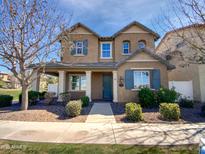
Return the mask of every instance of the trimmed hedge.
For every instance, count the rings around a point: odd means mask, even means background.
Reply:
[[[187,108],[193,108],[194,107],[194,103],[193,100],[190,100],[186,98],[181,98],[179,102],[180,107]]]
[[[141,108],[140,104],[135,104],[137,103],[129,102],[131,103],[127,103],[125,107],[126,116],[128,120],[133,121],[141,121],[143,118],[142,112],[142,108]]]
[[[87,107],[89,104],[89,97],[87,96],[83,96],[81,99],[82,103],[82,107]]]
[[[80,115],[82,107],[82,102],[79,100],[75,100],[77,101],[71,101],[67,104],[65,108],[67,115],[71,117],[75,117],[79,115]]]
[[[39,98],[40,100],[44,100],[45,98],[45,94],[48,92],[44,91],[43,92],[39,92]]]
[[[159,103],[166,102],[176,102],[176,101],[179,97],[180,96],[174,89],[160,88],[158,92],[157,93],[157,99]]]
[[[161,116],[164,120],[177,120],[175,121],[179,120],[180,116],[180,109],[178,104],[174,103],[162,103],[161,102],[159,111]]]
[[[158,104],[155,99],[155,97],[154,93],[150,88],[144,87],[143,89],[142,87],[138,93],[138,97],[139,97],[140,104],[142,107],[149,108],[157,106]]]
[[[62,103],[65,107],[67,104],[70,100],[71,96],[69,92],[62,92],[64,93],[60,93],[60,96],[62,100]]]
[[[12,104],[13,96],[7,95],[0,95],[0,107],[5,107],[13,105]]]
[[[28,91],[28,95],[29,105],[36,105],[38,101],[40,93],[41,92],[33,91]],[[19,96],[19,103],[23,102],[22,101],[22,92]]]

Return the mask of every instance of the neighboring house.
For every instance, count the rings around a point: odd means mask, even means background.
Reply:
[[[117,32],[114,35],[106,37],[102,37],[98,34],[86,26],[80,23],[76,24],[60,35],[59,40],[62,46],[63,54],[60,62],[52,62],[46,64],[45,73],[59,76],[58,93],[67,91],[71,93],[71,99],[78,99],[86,94],[91,100],[107,100],[115,102],[119,102],[138,101],[137,92],[141,86],[146,86],[152,89],[159,89],[161,86],[168,87],[168,75],[167,71],[176,68],[154,52],[155,46],[155,41],[159,39],[159,35],[143,25],[137,22],[133,22],[128,25]],[[39,90],[39,80],[35,80],[32,84],[33,86],[33,90]],[[64,35],[69,35],[70,40],[69,42],[65,39]],[[72,48],[70,46],[70,42],[73,42]],[[38,76],[36,72],[34,77]]]
[[[180,92],[186,96],[188,96],[192,98],[196,101],[203,102],[205,102],[205,64],[194,64],[190,62],[188,64],[187,61],[188,57],[192,57],[197,51],[186,42],[181,36],[183,35],[183,37],[188,38],[188,37],[192,39],[192,41],[193,41],[199,45],[204,45],[204,42],[201,41],[198,34],[195,33],[200,31],[205,32],[205,25],[191,25],[186,27],[180,28],[175,31],[171,31],[166,34],[163,38],[159,44],[156,49],[157,54],[158,54],[165,57],[168,61],[176,66],[176,69],[169,71],[168,76],[169,77],[170,89],[172,86],[174,87]],[[183,55],[185,56],[180,56]]]
[[[10,88],[14,88],[15,89],[20,88],[20,84],[17,79],[13,76],[7,73],[0,72],[0,80],[6,83],[6,87]]]

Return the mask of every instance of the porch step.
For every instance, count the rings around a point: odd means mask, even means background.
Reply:
[[[92,107],[90,112],[87,118],[86,123],[116,123],[115,118],[112,111],[110,103],[94,103],[93,107]]]

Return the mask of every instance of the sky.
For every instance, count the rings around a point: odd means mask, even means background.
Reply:
[[[57,4],[58,9],[59,9],[64,13],[66,18],[70,20],[69,27],[78,22],[83,23],[102,36],[110,36],[125,26],[133,21],[137,21],[150,28],[161,35],[161,38],[164,34],[160,28],[156,24],[156,22],[161,15],[163,11],[161,10],[166,10],[168,7],[168,0],[54,0]],[[8,72],[5,68],[0,67],[0,71]],[[72,13],[72,17],[70,16]]]
[[[158,29],[153,25],[157,23],[154,21],[159,19],[158,18],[162,12],[162,9],[166,9],[168,0],[59,0],[59,7],[65,12],[73,14],[71,19],[70,26],[78,22],[82,22],[83,23],[98,33],[103,36],[107,36],[111,35],[120,29],[128,24],[133,21],[137,21],[157,32],[160,33],[160,29]]]

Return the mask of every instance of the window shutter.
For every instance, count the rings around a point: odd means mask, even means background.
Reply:
[[[76,41],[73,41],[73,45],[74,44],[72,48],[71,49],[71,55],[75,55],[76,53]]]
[[[160,69],[155,69],[151,71],[151,88],[153,89],[157,89],[158,90],[159,89],[161,85],[160,74]]]
[[[126,70],[125,73],[125,88],[130,90],[134,88],[134,77],[133,70]]]
[[[83,43],[83,54],[86,55],[88,54],[88,40],[84,40]]]

